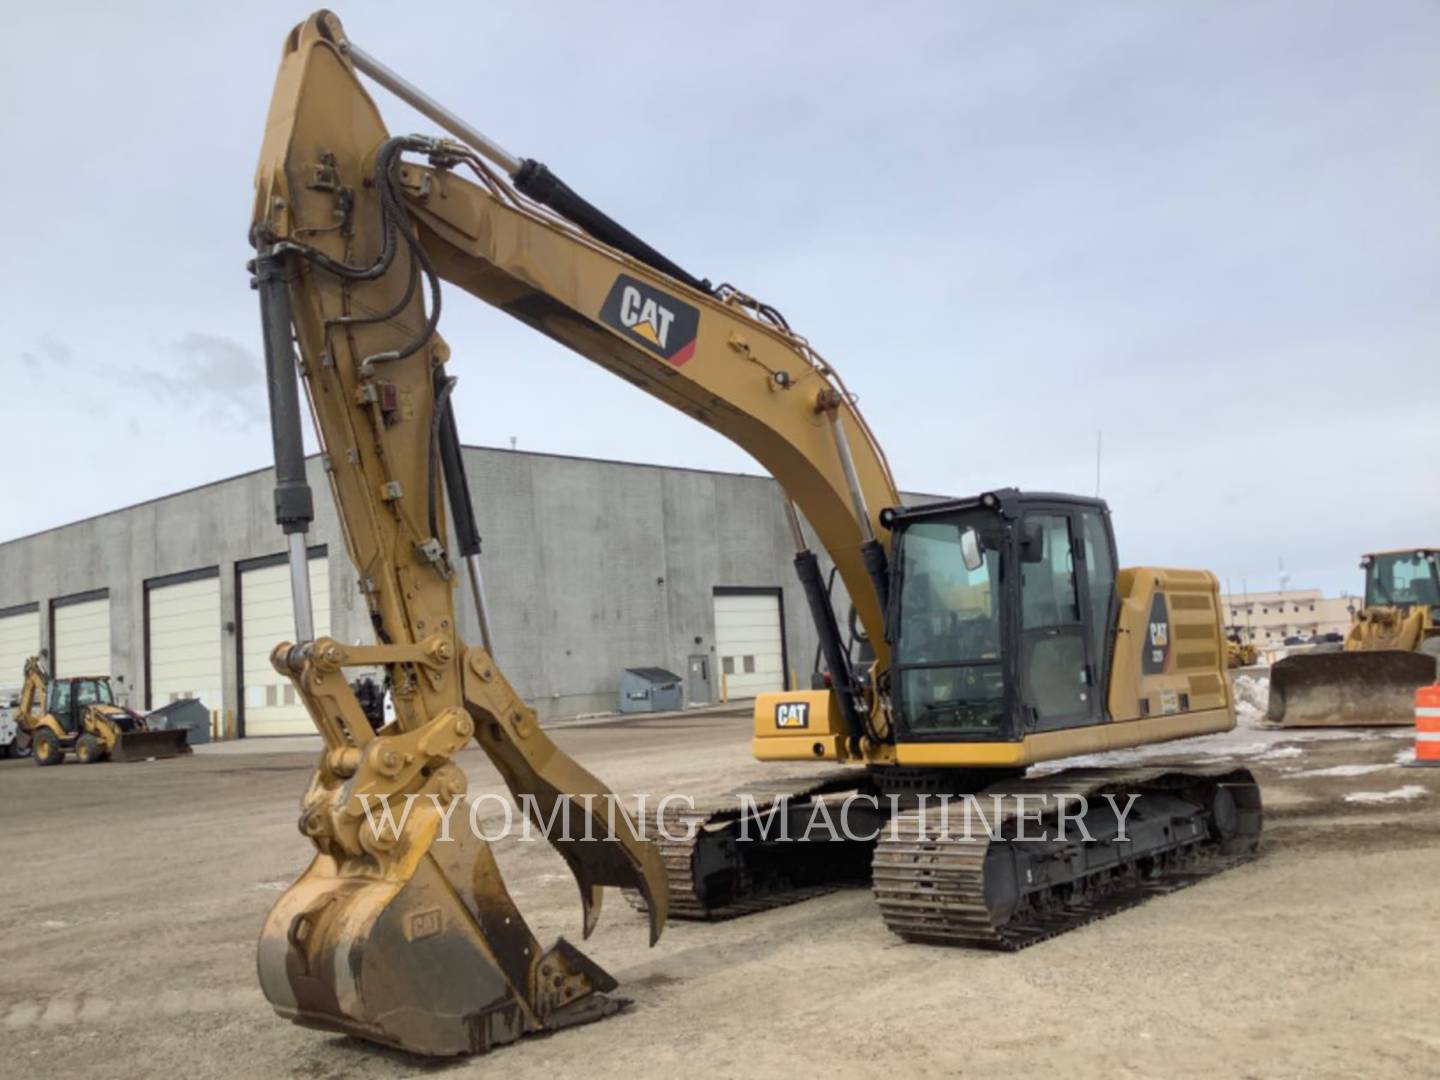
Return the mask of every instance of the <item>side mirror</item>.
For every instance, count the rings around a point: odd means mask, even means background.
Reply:
[[[1031,526],[1027,525],[1024,529],[1024,533],[1021,542],[1021,562],[1026,563],[1038,563],[1044,560],[1044,531],[1039,525]]]
[[[962,529],[960,537],[960,546],[963,563],[967,571],[974,572],[982,568],[985,561],[982,543],[979,533],[972,527],[967,526]]]

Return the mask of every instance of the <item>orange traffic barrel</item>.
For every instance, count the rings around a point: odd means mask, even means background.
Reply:
[[[1440,684],[1419,687],[1416,691],[1415,702],[1416,733],[1415,738],[1415,765],[1440,767]]]

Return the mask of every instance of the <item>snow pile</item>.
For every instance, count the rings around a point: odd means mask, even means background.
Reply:
[[[1346,802],[1371,805],[1413,800],[1422,797],[1427,794],[1427,789],[1419,785],[1408,785],[1386,792],[1356,792],[1348,794],[1344,797]]]
[[[1269,675],[1240,674],[1233,679],[1233,693],[1237,717],[1237,726],[1253,728],[1258,727],[1265,718],[1268,704],[1269,688]]]

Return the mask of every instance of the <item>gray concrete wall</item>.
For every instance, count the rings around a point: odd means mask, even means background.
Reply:
[[[546,718],[613,709],[621,668],[658,665],[684,676],[690,654],[708,655],[714,676],[713,588],[721,585],[781,588],[789,665],[807,684],[816,641],[795,576],[780,489],[765,478],[468,447],[467,466],[480,524],[497,659],[515,686]],[[285,544],[272,516],[272,473],[268,468],[0,545],[0,608],[38,601],[43,637],[47,635],[51,601],[102,587],[110,592],[112,672],[134,706],[144,705],[143,588],[148,579],[214,566],[219,567],[223,624],[235,625],[236,562],[282,551]],[[331,559],[331,633],[342,640],[369,643],[372,639],[318,458],[308,465],[318,511],[309,542],[327,545]],[[223,637],[225,707],[238,705],[235,636]],[[462,633],[473,642],[479,636],[467,588],[457,591]]]

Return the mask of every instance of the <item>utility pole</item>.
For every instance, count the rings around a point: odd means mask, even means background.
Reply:
[[[1247,634],[1247,640],[1253,644],[1254,639],[1254,634],[1251,613],[1251,606],[1248,595],[1248,580],[1242,577],[1242,591],[1244,596]]]

